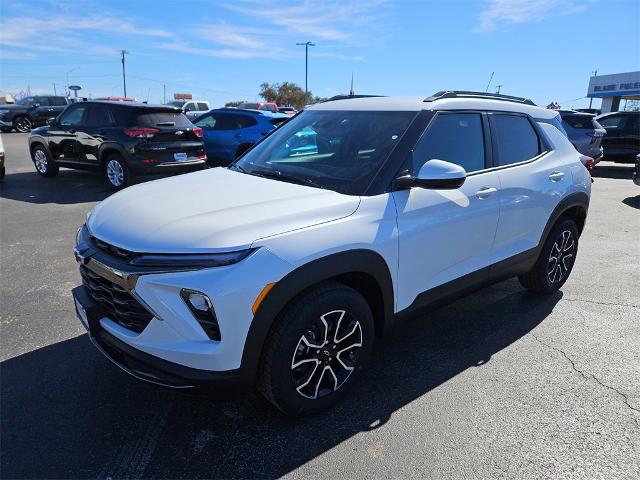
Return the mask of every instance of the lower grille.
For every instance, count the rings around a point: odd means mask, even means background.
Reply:
[[[142,333],[153,317],[127,290],[100,276],[83,265],[80,265],[80,272],[84,284],[93,300],[103,308],[111,319],[123,327],[138,333]]]

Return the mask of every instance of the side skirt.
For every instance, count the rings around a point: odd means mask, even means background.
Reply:
[[[541,248],[536,247],[499,262],[456,279],[419,294],[410,306],[396,313],[396,319],[400,321],[419,313],[434,310],[455,300],[467,295],[484,287],[507,279],[528,272],[535,265]]]

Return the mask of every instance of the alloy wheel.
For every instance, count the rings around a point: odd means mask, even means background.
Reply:
[[[549,256],[547,272],[547,278],[551,284],[560,283],[570,270],[575,257],[575,240],[572,232],[568,230],[564,230],[558,237],[554,243]]]
[[[21,133],[26,133],[30,131],[32,126],[31,122],[28,118],[24,117],[21,117],[17,119],[15,126],[16,130]]]
[[[120,187],[124,182],[124,170],[122,166],[119,161],[113,159],[108,162],[106,169],[108,179],[111,184],[115,187]]]
[[[47,173],[48,167],[48,161],[45,152],[40,149],[36,149],[34,153],[34,160],[35,166],[39,173],[43,174]]]
[[[295,348],[291,364],[291,370],[296,391],[305,398],[316,399],[329,395],[339,389],[351,375],[356,367],[361,349],[363,345],[363,334],[360,322],[344,310],[333,310],[322,315],[300,338]]]

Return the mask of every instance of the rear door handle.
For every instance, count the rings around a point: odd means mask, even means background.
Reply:
[[[497,192],[497,189],[493,187],[484,187],[482,188],[476,192],[476,196],[481,199],[489,196]]]
[[[549,179],[552,181],[558,181],[562,179],[565,175],[563,172],[554,171],[549,175]]]

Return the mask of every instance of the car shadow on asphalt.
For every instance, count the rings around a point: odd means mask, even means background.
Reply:
[[[625,179],[629,179],[631,182],[634,165],[632,164],[619,163],[617,164],[612,164],[604,165],[598,164],[593,170],[591,175],[595,178]]]
[[[162,389],[132,379],[113,366],[94,349],[85,335],[47,346],[1,363],[3,452],[2,457],[2,478],[205,478],[272,478],[282,476],[356,435],[383,426],[397,410],[430,392],[467,369],[483,367],[498,352],[525,336],[549,315],[563,294],[559,292],[546,298],[525,292],[514,279],[483,290],[438,310],[409,319],[377,343],[371,363],[344,401],[331,411],[299,419],[285,418],[257,395],[224,401]],[[451,398],[450,402],[467,402],[468,398]]]
[[[53,178],[44,178],[35,172],[8,173],[0,185],[0,197],[13,200],[37,204],[71,204],[101,201],[113,193],[113,190],[109,189],[100,175],[89,172],[61,169],[59,175]]]

